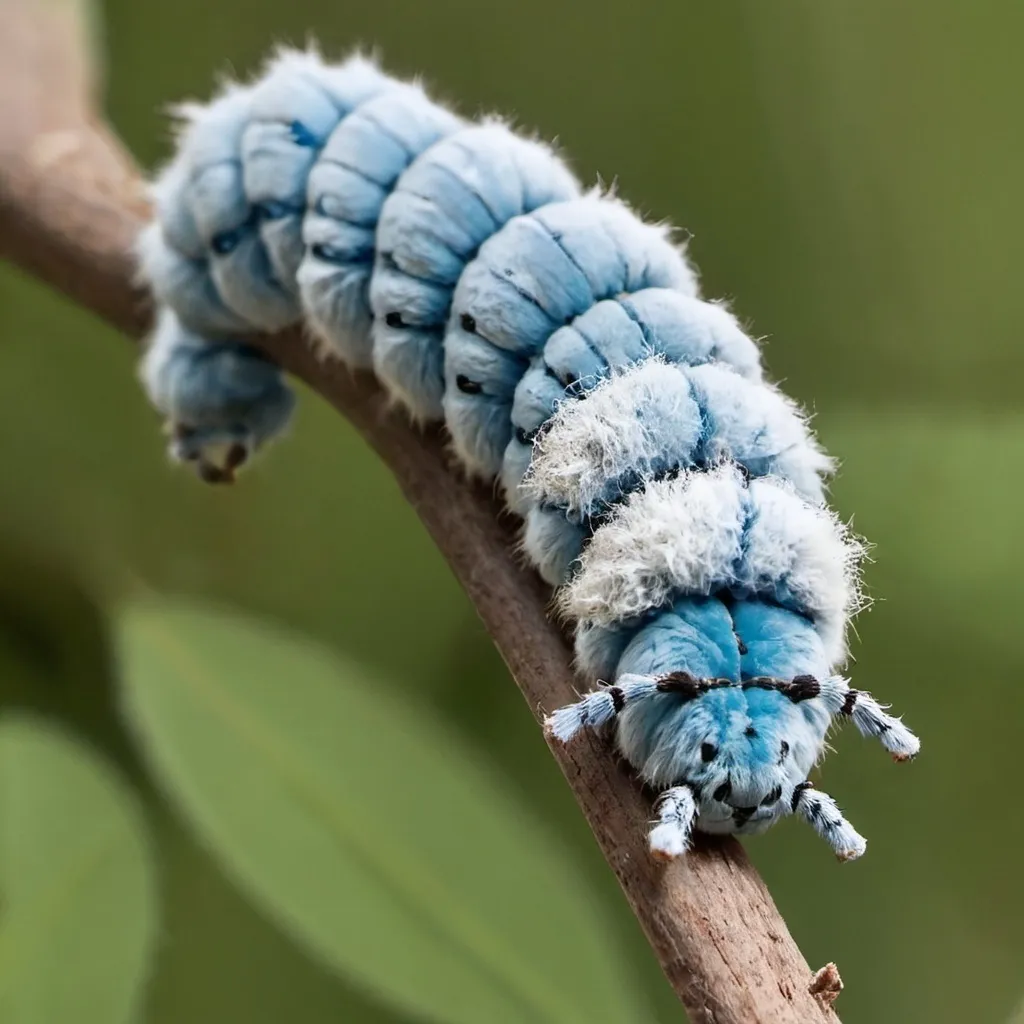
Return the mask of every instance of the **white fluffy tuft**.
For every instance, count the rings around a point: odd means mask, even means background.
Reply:
[[[535,447],[531,466],[522,486],[525,493],[538,502],[564,508],[575,516],[589,512],[609,483],[632,471],[643,477],[651,476],[654,460],[663,456],[665,435],[670,435],[678,447],[693,446],[701,432],[701,415],[681,371],[656,357],[622,373],[615,373],[588,394],[585,401],[567,401],[560,403]]]
[[[688,473],[676,479],[653,482],[643,491],[632,494],[607,523],[598,528],[580,560],[580,570],[558,598],[562,609],[570,618],[609,626],[664,605],[679,592],[708,593],[722,574],[739,557],[744,521],[744,491],[740,475],[735,469],[723,467],[707,473]]]
[[[581,569],[560,593],[560,609],[570,618],[606,627],[666,605],[682,594],[706,595],[723,587],[776,597],[779,585],[786,586],[785,599],[813,618],[832,662],[843,659],[847,618],[859,607],[858,567],[864,548],[829,510],[807,504],[786,484],[770,477],[746,483],[736,466],[724,465],[707,472],[695,472],[649,484],[644,491],[633,494],[595,534],[580,560]]]
[[[661,795],[658,807],[659,821],[649,834],[649,847],[652,855],[658,860],[672,860],[685,854],[690,847],[693,826],[697,816],[697,808],[693,793],[687,785],[670,788]]]
[[[832,462],[816,443],[798,406],[774,387],[747,379],[720,362],[690,367],[669,364],[658,355],[603,380],[583,401],[561,403],[537,446],[522,490],[534,500],[567,509],[573,515],[588,514],[600,500],[617,498],[616,483],[648,479],[668,463],[686,463],[699,456],[711,462],[731,458],[760,473],[763,465],[771,465],[772,472],[792,482],[801,497],[819,504],[823,498],[821,478],[832,471]],[[705,412],[715,428],[713,437],[703,437]]]

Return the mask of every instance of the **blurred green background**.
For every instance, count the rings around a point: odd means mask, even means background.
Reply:
[[[167,465],[156,420],[134,383],[134,349],[110,330],[6,266],[0,267],[0,1020],[49,1024],[50,1019],[158,1024],[547,1020],[679,1021],[682,1017],[536,728],[454,579],[385,471],[345,422],[305,394],[295,430],[232,490],[210,490]],[[1019,130],[1024,4],[1009,2],[752,0],[730,4],[523,0],[513,5],[439,1],[108,0],[105,9],[109,113],[115,127],[146,166],[169,151],[162,108],[170,100],[207,94],[216,74],[254,69],[271,43],[317,37],[331,57],[359,43],[379,49],[388,69],[421,75],[464,112],[513,112],[521,124],[559,141],[584,179],[616,179],[624,197],[689,230],[708,296],[727,296],[766,348],[770,372],[815,413],[822,440],[843,462],[834,500],[875,545],[866,579],[877,602],[857,623],[855,683],[890,701],[925,741],[914,765],[896,769],[875,745],[845,731],[822,776],[853,822],[868,837],[870,854],[840,868],[808,828],[787,824],[748,845],[811,965],[837,960],[847,987],[837,1006],[846,1022],[1008,1022],[1024,994],[1024,830],[1017,807],[1003,799],[1018,771],[1023,706],[1018,609],[1024,607],[1024,554],[1019,540],[1024,290],[1018,287],[1024,138]],[[145,590],[214,601],[306,636],[341,657],[333,672],[365,711],[301,754],[294,790],[264,787],[252,758],[258,738],[297,766],[307,682],[333,722],[343,689],[317,688],[298,669],[272,672],[279,650],[259,625],[225,625],[272,644],[266,658],[234,661],[210,639],[210,662],[232,691],[165,690],[150,668],[158,659],[132,619],[127,625],[113,610]],[[19,943],[17,907],[31,907],[38,864],[58,872],[77,845],[117,852],[76,889],[60,936]],[[287,793],[304,792],[353,841],[336,869],[314,840],[283,844],[277,860],[250,864],[254,837],[290,828]],[[424,936],[472,918],[497,951],[488,969],[438,943],[437,990],[414,973]],[[387,929],[384,903],[407,883],[403,870],[436,871],[440,895],[413,930]],[[573,1011],[532,1010],[505,975],[501,948],[523,956],[524,986],[564,976]],[[182,693],[200,693],[229,718],[253,700],[251,730],[219,745]],[[407,710],[406,726],[383,732],[375,764],[359,769],[376,695]],[[416,827],[407,849],[387,829],[403,801],[402,764],[431,786],[416,783]],[[152,612],[187,647],[218,620],[187,610]],[[360,895],[350,915],[319,914],[341,876]],[[77,988],[109,977],[110,1002]],[[345,804],[353,780],[374,799],[358,807]],[[402,850],[378,878],[376,849]],[[322,657],[296,641],[295,666]],[[612,978],[619,1002],[585,980]],[[73,1017],[54,1017],[61,998],[80,1009]],[[295,694],[298,718],[275,700]]]

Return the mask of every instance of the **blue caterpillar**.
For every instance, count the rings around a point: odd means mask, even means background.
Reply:
[[[472,476],[499,481],[509,508],[522,518],[524,555],[557,590],[557,606],[574,629],[578,670],[601,687],[546,719],[549,736],[566,743],[584,728],[612,727],[619,751],[661,795],[649,846],[656,857],[673,858],[688,850],[693,832],[757,834],[788,813],[805,818],[843,860],[860,856],[866,845],[832,800],[807,782],[834,718],[848,718],[901,761],[915,756],[920,742],[901,722],[835,672],[845,659],[846,623],[859,606],[858,565],[863,548],[826,507],[823,482],[832,468],[796,406],[763,379],[759,351],[724,306],[700,300],[696,274],[666,228],[643,223],[618,198],[582,188],[554,150],[493,120],[470,125],[432,102],[418,85],[394,81],[361,57],[330,66],[313,53],[282,52],[253,85],[229,85],[207,106],[185,106],[177,153],[151,186],[157,215],[139,239],[140,263],[161,311],[140,372],[148,394],[167,420],[172,456],[221,483],[288,424],[294,401],[277,367],[241,337],[303,322],[324,356],[372,371],[416,424],[443,422],[455,453]]]

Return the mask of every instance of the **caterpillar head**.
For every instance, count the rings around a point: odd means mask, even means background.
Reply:
[[[821,755],[828,727],[836,714],[851,717],[862,733],[877,736],[897,761],[915,757],[920,742],[900,721],[886,714],[869,695],[850,689],[845,681],[834,676],[821,682],[808,675],[785,681],[758,677],[738,683],[728,680],[697,680],[684,672],[646,683],[649,688],[643,698],[624,702],[616,717],[618,746],[648,782],[678,794],[681,788],[692,796],[692,819],[683,827],[713,834],[757,834],[765,831],[780,818],[795,813],[812,825],[843,861],[862,855],[867,845],[828,795],[814,789],[807,776]],[[656,831],[651,845],[657,854]]]
[[[760,834],[788,812],[793,795],[819,757],[830,717],[827,706],[809,696],[817,693],[817,683],[809,678],[791,684],[797,701],[777,688],[735,685],[724,680],[701,683],[682,673],[660,679],[657,692],[624,708],[618,718],[617,739],[622,752],[646,780],[660,787],[688,785],[694,795],[697,810],[696,827],[707,833]]]

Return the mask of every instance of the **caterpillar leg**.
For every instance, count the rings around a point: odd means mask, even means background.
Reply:
[[[212,432],[188,427],[181,424],[169,425],[168,433],[172,436],[168,451],[173,461],[195,464],[198,477],[205,482],[213,484],[234,482],[236,473],[248,460],[255,446],[242,429],[231,431],[216,430]]]
[[[833,799],[826,794],[813,788],[810,782],[806,782],[797,787],[793,795],[792,806],[793,812],[807,821],[832,848],[840,860],[844,861],[858,858],[866,851],[866,841],[846,819]]]
[[[697,807],[693,792],[689,786],[681,785],[665,791],[658,800],[658,822],[652,830],[649,837],[649,844],[652,855],[658,860],[670,860],[685,854],[689,848],[691,836],[697,815]]]
[[[830,706],[833,714],[849,718],[864,737],[876,737],[897,763],[913,759],[920,752],[920,740],[900,719],[887,713],[885,707],[867,692],[851,688],[846,680],[839,677],[832,677],[822,683],[822,695]]]
[[[599,728],[610,722],[628,705],[653,694],[658,690],[658,683],[653,679],[636,676],[624,676],[613,686],[590,693],[580,701],[557,710],[546,718],[544,726],[546,734],[564,743],[574,738],[578,732],[585,728]]]

